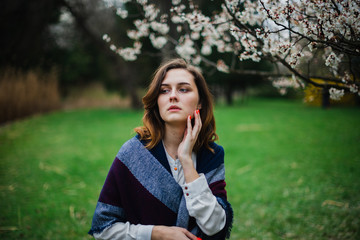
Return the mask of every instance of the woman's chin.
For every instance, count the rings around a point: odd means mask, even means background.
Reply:
[[[169,118],[165,120],[165,123],[172,125],[178,124],[179,125],[186,125],[187,120],[186,116],[185,118],[183,117],[177,116],[179,117],[172,116],[174,117]]]

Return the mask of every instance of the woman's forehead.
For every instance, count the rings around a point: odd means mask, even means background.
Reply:
[[[186,83],[191,84],[189,85],[195,84],[194,79],[194,77],[188,70],[184,69],[170,69],[166,74],[162,82],[162,84],[178,84],[182,83],[182,84]]]

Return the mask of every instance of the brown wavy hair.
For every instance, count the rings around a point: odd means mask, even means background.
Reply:
[[[194,151],[197,152],[203,146],[213,152],[215,151],[210,147],[209,143],[213,142],[218,139],[218,135],[215,132],[216,129],[215,124],[215,120],[213,112],[213,102],[212,95],[209,90],[205,80],[203,76],[199,70],[182,59],[178,58],[163,63],[155,72],[153,76],[152,81],[145,96],[142,99],[144,106],[143,126],[133,129],[140,135],[140,139],[146,141],[146,148],[151,149],[157,145],[163,138],[165,133],[165,124],[159,113],[157,101],[161,89],[161,85],[168,71],[172,69],[184,69],[193,75],[195,83],[198,89],[199,99],[201,105],[200,114],[202,122],[202,126],[197,141],[194,146]]]

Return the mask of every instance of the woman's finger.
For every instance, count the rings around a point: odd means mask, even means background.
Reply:
[[[197,240],[197,237],[193,234],[187,230],[185,229],[183,229],[183,232],[186,236],[187,237],[192,240]]]
[[[192,134],[192,128],[191,119],[191,115],[189,115],[187,119],[187,134],[191,136]]]
[[[191,232],[184,228],[175,227],[171,227],[174,228],[176,230],[178,230],[182,232],[185,236],[187,239],[194,240],[198,240],[198,238],[193,234]]]
[[[193,137],[196,138],[197,138],[198,135],[202,126],[201,118],[200,115],[200,111],[198,110],[196,110],[194,114],[195,120],[195,124],[193,130],[193,135],[194,133]]]

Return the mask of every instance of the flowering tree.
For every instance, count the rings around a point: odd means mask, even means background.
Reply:
[[[302,87],[306,84],[311,84],[328,90],[331,98],[339,99],[347,92],[360,94],[359,72],[360,46],[360,1],[356,0],[252,0],[225,0],[217,11],[207,14],[202,11],[197,2],[190,0],[171,0],[172,5],[167,11],[147,0],[104,0],[108,6],[112,7],[121,18],[133,19],[134,28],[127,31],[127,35],[133,42],[132,47],[122,47],[113,41],[109,35],[104,34],[103,39],[109,44],[109,48],[128,61],[134,61],[142,52],[143,42],[149,40],[154,48],[160,51],[165,48],[174,50],[176,54],[200,67],[205,64],[215,67],[219,71],[231,73],[263,75],[273,79],[273,85],[284,91],[289,87]],[[263,72],[239,69],[236,62],[246,60],[259,61],[263,59],[272,62],[277,68],[281,66],[288,71]],[[317,62],[317,68],[322,67],[327,68],[327,73],[321,75],[322,82],[313,80],[317,77],[313,62]],[[215,52],[219,53],[221,57],[214,61],[211,56]],[[136,14],[132,14],[127,10],[131,7],[138,10]],[[215,4],[214,0],[206,3]]]

